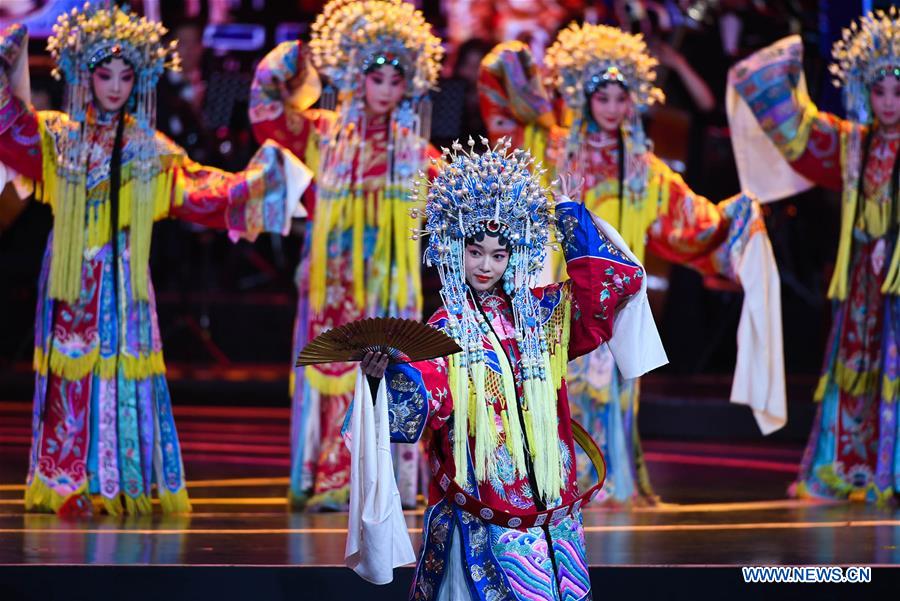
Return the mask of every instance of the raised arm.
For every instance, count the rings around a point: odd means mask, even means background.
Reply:
[[[796,171],[808,179],[823,187],[838,190],[843,186],[841,174],[841,137],[850,133],[854,125],[831,114],[819,111],[808,95],[803,75],[802,46],[799,36],[791,36],[763,49],[734,66],[729,73],[729,84],[749,108],[761,128],[779,151]]]
[[[258,65],[251,85],[249,114],[254,134],[258,142],[262,143],[269,139],[276,141],[293,152],[315,171],[317,167],[317,128],[327,116],[324,111],[310,110],[311,106],[317,101],[321,92],[321,84],[304,46],[295,41],[281,43],[266,55]]]
[[[645,201],[657,203],[659,208],[658,216],[647,229],[647,249],[669,261],[690,266],[705,276],[719,276],[736,282],[738,264],[742,250],[751,236],[756,233],[765,234],[765,226],[758,203],[746,194],[740,194],[716,204],[692,191],[678,174],[654,156],[650,155],[648,192]]]
[[[243,238],[253,240],[261,232],[288,234],[291,217],[302,217],[305,213],[299,202],[300,197],[309,184],[312,176],[311,171],[289,151],[276,142],[268,141],[260,148],[243,171],[230,173],[194,162],[177,145],[158,133],[158,145],[168,151],[163,160],[164,168],[169,162],[171,177],[169,216],[220,229],[227,229],[232,239]]]
[[[549,130],[555,121],[550,100],[541,82],[539,70],[527,46],[523,42],[512,41],[499,44],[482,60],[478,82],[479,102],[483,118],[492,142],[504,136],[510,136],[514,147],[526,147],[526,129],[531,126]]]
[[[589,212],[583,204],[566,200],[556,206],[557,222],[569,277],[568,281],[535,291],[541,300],[543,312],[551,322],[544,325],[551,345],[564,342],[565,337],[557,333],[563,330],[551,321],[568,319],[568,358],[572,359],[590,352],[611,338],[616,309],[630,297],[639,292],[644,274],[642,267],[631,261],[598,230]]]
[[[26,68],[26,57],[27,30],[23,25],[13,24],[0,33],[0,163],[35,181],[42,180],[42,154],[37,112],[21,98],[27,90],[18,90],[12,76]]]

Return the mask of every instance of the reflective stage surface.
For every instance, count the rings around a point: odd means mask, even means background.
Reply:
[[[182,406],[176,411],[194,512],[187,516],[110,517],[101,515],[78,521],[62,520],[53,515],[24,513],[22,499],[29,441],[29,408],[24,403],[0,403],[0,599],[75,598],[63,583],[84,582],[84,588],[120,580],[130,589],[147,591],[170,581],[185,582],[193,600],[208,594],[220,599],[242,590],[267,592],[258,598],[293,598],[311,586],[320,591],[315,598],[342,598],[350,590],[384,599],[405,597],[412,569],[399,570],[394,583],[386,588],[367,585],[343,566],[346,515],[289,513],[285,500],[288,445],[287,410]],[[587,547],[595,586],[637,592],[655,574],[662,577],[661,590],[684,580],[691,593],[663,595],[667,598],[724,598],[709,592],[730,582],[754,598],[775,598],[741,582],[738,565],[900,565],[900,511],[861,505],[787,500],[784,493],[795,472],[801,449],[784,444],[650,441],[645,446],[652,478],[664,502],[655,507],[630,509],[590,508],[584,514]],[[405,514],[415,546],[419,543],[422,509]],[[899,583],[896,568],[874,573],[873,581]],[[870,598],[857,589],[855,599]],[[657,571],[628,569],[654,566]],[[843,585],[849,595],[854,585]]]

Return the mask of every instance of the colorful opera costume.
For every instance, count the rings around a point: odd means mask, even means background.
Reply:
[[[546,54],[546,80],[557,97],[555,104],[545,90],[541,76],[527,48],[518,42],[500,44],[484,59],[479,82],[483,115],[492,138],[508,134],[542,157],[554,172],[570,172],[585,180],[583,199],[585,206],[615,227],[641,262],[647,250],[670,262],[687,265],[707,276],[722,277],[742,284],[746,295],[738,337],[738,362],[731,399],[751,406],[763,434],[773,431],[785,424],[786,416],[781,334],[779,280],[759,205],[743,193],[717,204],[693,192],[680,177],[653,153],[641,121],[641,114],[664,97],[661,90],[654,86],[656,60],[650,56],[642,38],[605,25],[573,24],[561,31]],[[605,346],[569,364],[569,393],[574,415],[600,442],[609,470],[604,493],[611,502],[653,501],[653,496],[638,434],[639,381],[626,379]],[[615,135],[603,131],[591,113],[591,95],[608,84],[623,86],[634,108],[624,119]],[[588,481],[592,474],[584,472],[580,478]],[[581,462],[580,469],[589,470],[588,462]]]
[[[565,381],[567,362],[608,342],[625,354],[629,341],[644,361],[637,374],[666,362],[646,301],[645,274],[613,230],[592,216],[583,205],[565,198],[556,205],[540,181],[543,171],[533,168],[531,156],[521,149],[510,152],[508,140],[478,155],[471,140],[466,151],[458,144],[444,154],[445,164],[432,182],[418,182],[427,192],[425,233],[429,236],[425,259],[440,270],[442,306],[428,322],[453,337],[463,352],[433,360],[388,366],[378,394],[387,394],[386,416],[393,441],[413,443],[428,431],[429,464],[434,468],[411,599],[586,599],[590,593],[575,463],[573,432]],[[467,283],[464,262],[465,245],[488,236],[496,236],[509,251],[509,265],[495,288],[478,292]],[[561,283],[534,288],[544,260],[545,249],[556,232],[566,258],[569,278]],[[640,314],[652,332],[652,344],[627,339],[633,329],[625,317]]]
[[[888,502],[900,491],[900,452],[897,414],[900,320],[900,245],[898,241],[898,149],[900,142],[897,128],[877,123],[870,104],[870,88],[888,77],[900,78],[900,20],[894,6],[887,12],[870,13],[851,25],[834,45],[832,70],[835,85],[842,88],[847,120],[818,110],[808,95],[803,75],[801,40],[796,36],[783,39],[733,67],[728,81],[735,105],[730,115],[735,135],[734,143],[741,179],[773,200],[815,185],[842,192],[840,239],[828,296],[833,302],[833,321],[815,399],[820,403],[793,493],[804,496]]]
[[[245,171],[233,175],[192,162],[180,148],[154,129],[155,83],[166,67],[179,67],[174,45],[163,45],[164,27],[120,8],[98,9],[86,4],[83,9],[61,16],[47,45],[67,86],[66,112],[33,110],[19,84],[25,61],[26,29],[15,24],[0,34],[0,162],[8,178],[16,171],[19,190],[31,185],[37,199],[51,206],[54,223],[39,278],[34,357],[35,381],[32,446],[25,499],[26,510],[89,512],[91,495],[111,514],[150,512],[153,487],[165,512],[190,511],[179,442],[173,419],[148,261],[153,222],[170,216],[228,230],[231,236],[252,239],[261,232],[285,233],[309,176],[303,165],[274,142],[261,147]],[[121,112],[105,112],[93,95],[92,70],[119,57],[134,71],[134,87]]]
[[[388,316],[422,319],[421,256],[419,241],[409,239],[411,201],[406,197],[413,176],[437,153],[428,146],[430,107],[428,93],[436,84],[443,50],[419,11],[401,0],[346,1],[332,0],[313,23],[311,41],[305,48],[296,42],[284,42],[267,55],[259,65],[251,89],[250,118],[258,140],[273,139],[294,151],[315,171],[315,191],[306,198],[310,217],[297,277],[299,294],[293,357],[318,333],[363,317]],[[295,506],[340,508],[346,506],[349,477],[349,455],[339,435],[353,393],[356,374],[352,364],[337,363],[295,369],[293,376],[291,499]],[[405,95],[388,114],[373,116],[367,112],[365,82],[368,72],[389,65],[405,79]],[[419,465],[415,447],[408,447],[396,464],[405,504],[415,504]],[[321,109],[308,109],[319,99]],[[299,82],[292,92],[290,82]]]

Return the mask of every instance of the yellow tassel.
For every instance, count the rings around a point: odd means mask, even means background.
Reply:
[[[488,403],[485,392],[485,376],[486,366],[482,361],[472,366],[470,373],[473,379],[475,410],[473,415],[476,428],[475,437],[475,461],[476,477],[480,482],[496,476],[496,463],[494,453],[498,444],[498,434],[494,418],[493,406]]]
[[[120,496],[124,502],[125,512],[128,515],[147,515],[152,513],[152,504],[150,498],[144,494],[134,498],[124,494]]]
[[[111,498],[110,497],[100,496],[99,503],[102,509],[110,516],[118,516],[123,515],[124,509],[121,500],[121,495],[117,495]]]
[[[96,371],[101,378],[108,379],[115,377],[119,365],[121,365],[123,374],[127,379],[141,380],[157,375],[165,374],[166,370],[162,352],[158,351],[147,355],[135,356],[124,354],[100,359]]]
[[[405,236],[408,245],[406,275],[411,279],[413,290],[413,301],[414,311],[418,314],[422,312],[423,306],[423,295],[421,278],[422,262],[421,239],[414,239],[407,233]],[[421,187],[419,193],[421,199],[412,205],[420,208],[424,206],[425,188]],[[411,217],[409,222],[412,227],[419,229],[421,225],[420,220],[412,220]],[[409,204],[404,204],[404,210],[411,208]],[[419,214],[424,214],[420,209]]]
[[[187,489],[182,486],[177,492],[173,493],[163,487],[158,487],[158,494],[161,507],[164,513],[190,513],[192,510]]]
[[[407,203],[397,195],[391,194],[391,207],[394,217],[394,238],[397,255],[395,261],[392,277],[396,282],[396,301],[399,308],[409,306],[409,287],[408,258],[409,246],[411,242],[410,232],[411,218],[408,211]]]
[[[365,286],[366,282],[365,271],[364,235],[365,229],[365,202],[362,196],[351,198],[353,239],[352,258],[354,297],[357,307],[361,309],[365,309]]]
[[[541,161],[545,160],[548,142],[548,130],[534,122],[530,122],[525,129],[523,139],[523,145],[537,161]],[[545,187],[549,187],[550,181],[550,169],[543,177],[542,175],[542,183]]]
[[[70,357],[61,352],[57,351],[50,353],[49,362],[49,368],[51,372],[61,377],[71,381],[79,380],[91,373],[96,363],[99,356],[99,346],[92,349],[87,353],[79,357]]]
[[[530,407],[526,408],[523,408],[523,413],[525,433],[531,443],[530,453],[533,460],[535,453],[535,447],[534,443],[535,439],[534,426],[534,419]]]
[[[882,294],[900,294],[900,235],[895,242],[895,246],[885,279],[881,289]]]
[[[76,182],[72,183],[58,176],[55,161],[58,153],[54,139],[47,126],[48,113],[39,112],[39,123],[42,147],[42,176],[45,200],[49,200],[54,214],[54,230],[51,257],[49,291],[50,297],[75,303],[80,293],[82,276],[81,268],[84,251],[85,233],[86,201],[84,176],[80,175]]]
[[[858,202],[857,185],[846,185],[843,192],[840,240],[832,279],[829,286],[828,293],[829,298],[839,300],[845,300],[847,295],[849,269],[854,223]],[[841,136],[841,160],[844,165],[848,159],[847,153],[850,137],[858,134],[847,132]]]
[[[842,391],[854,396],[858,396],[864,394],[873,390],[878,383],[881,376],[881,371],[872,371],[860,373],[849,368],[837,361],[833,370],[834,381]]]
[[[48,361],[49,357],[44,353],[42,347],[37,346],[34,348],[33,359],[33,368],[35,372],[43,376],[46,376],[48,372]]]
[[[501,371],[501,379],[500,388],[503,395],[507,413],[512,413],[511,418],[508,414],[508,424],[503,424],[507,434],[506,444],[512,458],[515,469],[523,477],[527,472],[527,464],[525,459],[523,426],[520,421],[519,414],[519,406],[512,369],[507,360],[505,353],[499,352],[497,356]],[[502,348],[495,334],[491,331],[489,335],[492,347],[496,349]]]
[[[829,374],[824,374],[819,378],[818,383],[816,389],[814,393],[814,401],[820,402],[824,399],[825,393],[827,389],[828,384],[830,380]]]
[[[550,322],[559,332],[547,332],[547,340],[556,340],[551,357],[551,373],[553,386],[556,391],[560,390],[566,373],[568,362],[568,348],[570,337],[571,307],[572,303],[571,296],[571,287],[566,285],[563,292],[564,298],[556,310],[557,313],[562,312],[561,319],[555,324],[555,319],[551,318]]]
[[[42,161],[42,173],[40,186],[36,188],[36,196],[38,200],[49,205],[55,216],[56,210],[56,201],[58,197],[59,190],[57,189],[58,183],[56,171],[56,159],[58,152],[53,138],[47,129],[44,120],[39,112],[39,122],[41,139]]]
[[[313,310],[319,312],[324,308],[327,291],[328,242],[329,235],[337,227],[343,225],[342,213],[348,201],[349,194],[345,192],[335,193],[324,188],[319,190],[319,198],[316,205],[316,217],[313,221],[313,227],[310,251],[310,305]]]
[[[373,217],[377,228],[377,236],[371,260],[377,265],[388,267],[390,251],[390,239],[392,223],[392,216],[386,205],[387,200],[383,190],[379,190],[372,193],[374,199],[378,209]],[[390,304],[390,275],[388,270],[381,280],[379,289],[373,291],[379,309],[386,311]]]
[[[448,360],[448,382],[454,401],[454,445],[453,449],[456,473],[454,479],[461,487],[466,485],[468,474],[467,456],[468,436],[467,428],[469,399],[468,378],[466,371],[462,369],[455,355]]]
[[[38,474],[35,474],[30,484],[26,487],[25,494],[25,507],[26,511],[48,512],[57,512],[69,497],[83,495],[87,489],[87,481],[82,483],[75,492],[65,496],[54,490],[42,480]]]
[[[318,140],[318,136],[315,136],[315,139],[311,139],[307,144],[304,155],[304,164],[314,173],[319,173],[320,152]]]
[[[890,379],[887,375],[883,375],[881,386],[881,398],[891,401],[896,401],[898,393],[900,389],[900,379]]]

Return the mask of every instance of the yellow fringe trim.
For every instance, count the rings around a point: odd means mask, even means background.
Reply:
[[[842,391],[855,396],[858,396],[874,389],[882,376],[881,371],[873,371],[861,373],[855,371],[836,361],[833,371],[833,377],[834,381]]]
[[[41,375],[52,373],[68,380],[75,381],[93,373],[104,379],[112,379],[117,373],[118,365],[122,366],[123,375],[129,379],[139,380],[148,378],[152,376],[165,374],[166,370],[162,352],[155,352],[137,357],[125,354],[104,358],[99,357],[99,347],[95,347],[88,353],[80,357],[71,357],[59,352],[50,353],[49,361],[42,348],[36,346],[34,350],[33,368]]]
[[[455,481],[464,486],[468,476],[467,451],[469,436],[474,439],[473,461],[476,480],[484,482],[496,473],[495,450],[500,443],[493,408],[494,399],[498,396],[501,403],[500,417],[505,434],[504,444],[509,452],[516,472],[525,475],[527,467],[522,441],[524,436],[529,441],[539,495],[546,499],[555,499],[564,484],[564,469],[559,448],[557,403],[568,361],[571,309],[571,293],[568,284],[563,291],[564,297],[546,326],[547,337],[553,353],[544,353],[542,359],[544,371],[550,375],[547,380],[529,379],[524,381],[522,399],[517,396],[512,368],[508,363],[500,342],[492,331],[487,334],[490,345],[496,350],[501,373],[497,374],[482,363],[477,363],[464,370],[456,354],[448,359],[448,383],[454,402],[454,455],[456,466]],[[520,400],[524,423],[520,423]]]
[[[863,487],[856,487],[840,478],[834,471],[832,464],[820,466],[815,473],[821,481],[840,494],[845,495],[850,502],[866,502],[871,491],[878,505],[886,505],[894,495],[892,487],[883,490],[879,490],[873,481]],[[809,498],[810,494],[804,482],[800,482],[797,487],[798,495],[805,494],[809,496],[799,498]]]
[[[857,209],[858,195],[857,185],[849,185],[845,182],[842,198],[841,227],[838,250],[835,263],[834,272],[828,290],[828,299],[845,300],[847,295],[850,259],[853,235],[854,221]],[[841,163],[846,165],[848,160],[848,149],[850,137],[859,135],[858,131],[852,130],[847,130],[841,133]]]
[[[77,490],[70,495],[64,496],[54,490],[43,481],[38,474],[35,474],[31,483],[27,486],[24,499],[26,511],[49,512],[56,513],[69,497],[83,495],[87,489],[87,482],[83,483]]]
[[[339,376],[327,375],[318,370],[313,365],[304,369],[304,378],[311,388],[318,391],[322,394],[337,396],[354,392],[357,374],[355,370],[350,370],[346,373]]]
[[[349,485],[339,489],[335,489],[321,493],[313,495],[305,502],[305,509],[312,510],[322,507],[339,509],[345,507],[349,502]]]
[[[881,397],[894,402],[897,398],[898,392],[900,389],[900,379],[895,379],[891,380],[887,375],[882,375],[881,392]]]
[[[814,401],[821,402],[824,398],[830,378],[829,374],[823,374],[819,379],[816,389],[814,393]]]
[[[177,492],[173,493],[162,487],[158,487],[157,490],[160,503],[163,512],[168,514],[171,513],[190,513],[192,509],[187,489],[184,487],[180,488]]]
[[[109,201],[109,181],[104,181],[88,193],[86,181],[83,175],[74,183],[59,177],[56,162],[58,154],[55,139],[47,125],[49,119],[58,119],[55,114],[39,112],[42,158],[42,181],[35,188],[35,198],[51,206],[54,216],[54,228],[49,286],[49,293],[52,298],[74,303],[80,295],[82,282],[82,263],[85,249],[99,247],[109,242],[111,229],[111,209]],[[136,300],[149,299],[148,264],[153,222],[168,215],[175,172],[172,160],[165,160],[165,169],[146,184],[134,179],[131,164],[123,166],[118,229],[131,228],[131,285]],[[68,122],[64,122],[62,135],[66,135]],[[102,199],[100,203],[88,203],[89,200]]]
[[[468,473],[467,451],[468,443],[468,430],[467,426],[469,411],[469,379],[468,372],[460,365],[457,355],[451,355],[448,361],[448,384],[454,403],[454,426],[453,455],[455,463],[455,481],[461,486],[466,486]]]
[[[366,308],[367,298],[371,292],[371,302],[379,304],[384,311],[393,304],[405,308],[411,305],[420,312],[423,303],[420,278],[420,242],[411,238],[411,230],[416,224],[409,212],[418,203],[408,201],[404,187],[392,185],[377,190],[361,193],[357,190],[330,191],[320,188],[312,234],[310,253],[310,306],[317,313],[324,308],[327,297],[328,275],[328,246],[330,236],[340,232],[352,231],[351,265],[353,276],[353,298],[358,309]],[[366,226],[377,226],[378,232],[372,256],[365,256],[364,235]],[[367,260],[383,270],[379,289],[374,291],[368,277]]]
[[[534,158],[538,161],[546,161],[546,155],[549,138],[549,131],[546,123],[536,122],[532,122],[527,124],[524,131],[523,142],[524,149],[529,151]],[[541,182],[544,187],[549,187],[552,177],[550,169],[542,176]]]
[[[879,383],[880,378],[881,389],[880,394],[882,398],[893,400],[897,398],[898,390],[900,390],[900,380],[892,380],[878,371],[872,371],[864,373],[856,372],[839,363],[834,366],[833,372],[824,374],[820,377],[813,397],[815,401],[823,401],[829,382],[834,381],[840,390],[854,396],[858,396],[873,390]]]

